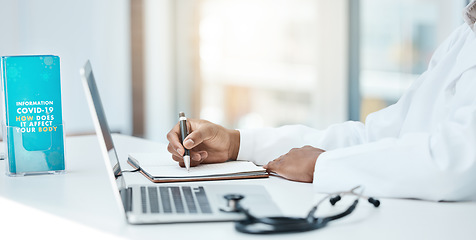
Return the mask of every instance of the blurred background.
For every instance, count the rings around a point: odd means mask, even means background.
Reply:
[[[186,0],[0,0],[0,55],[51,54],[60,56],[63,88],[63,116],[67,135],[92,134],[94,130],[80,80],[79,69],[90,59],[112,131],[160,141],[166,141],[165,133],[178,121],[178,111],[185,111],[189,117],[206,119],[233,128],[275,127],[287,124],[303,124],[317,128],[324,128],[330,124],[350,120],[364,121],[368,114],[395,103],[412,82],[424,71],[435,48],[458,26],[463,23],[461,13],[469,0]]]

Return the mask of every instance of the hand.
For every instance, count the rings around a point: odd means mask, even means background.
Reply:
[[[191,161],[190,166],[196,166],[203,162],[204,163],[217,163],[224,162],[231,159],[236,160],[238,154],[240,142],[240,131],[227,129],[219,125],[203,120],[188,119],[187,123],[190,134],[185,138],[183,147],[180,138],[180,129],[179,124],[175,125],[173,129],[166,135],[169,142],[168,150],[172,155],[173,160],[177,161],[181,167],[185,166],[183,161],[184,147],[190,150]]]
[[[305,146],[301,148],[294,148],[290,150],[287,154],[283,155],[276,159],[263,166],[268,172],[272,172],[277,174],[287,179],[302,182],[313,182],[314,169],[317,159],[324,150],[310,146]]]

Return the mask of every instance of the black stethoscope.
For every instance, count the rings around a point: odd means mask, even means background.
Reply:
[[[254,217],[247,209],[243,208],[239,202],[245,196],[238,194],[230,194],[223,196],[227,201],[227,208],[219,210],[226,212],[245,213],[246,219],[235,222],[235,229],[240,232],[252,234],[270,234],[277,233],[300,232],[313,230],[325,227],[330,222],[334,220],[339,219],[348,215],[354,211],[360,199],[365,199],[375,207],[380,207],[380,201],[371,197],[364,196],[360,193],[354,192],[361,186],[357,186],[346,192],[339,192],[327,195],[327,196],[319,201],[309,212],[305,218],[291,217]],[[335,215],[324,217],[314,217],[314,215],[321,203],[322,203],[328,198],[332,206],[341,200],[343,195],[352,195],[357,197],[349,207],[344,211]]]

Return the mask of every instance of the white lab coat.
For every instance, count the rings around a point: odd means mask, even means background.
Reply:
[[[318,192],[330,192],[347,190],[357,185],[365,185],[365,194],[378,197],[416,198],[431,200],[476,200],[476,35],[467,23],[457,29],[435,52],[430,62],[428,70],[420,76],[396,104],[369,115],[366,120],[366,124],[351,121],[334,125],[322,131],[299,125],[253,130],[240,130],[241,141],[238,159],[247,159],[263,165],[292,149],[308,145],[327,150],[317,158],[314,173],[314,185]]]

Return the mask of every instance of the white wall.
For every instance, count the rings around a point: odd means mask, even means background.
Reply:
[[[145,138],[162,142],[166,141],[166,135],[178,120],[178,116],[174,106],[174,66],[172,34],[172,16],[171,14],[173,7],[171,0],[144,0],[145,44],[145,92]]]
[[[319,31],[320,36],[318,44],[320,52],[317,65],[318,73],[318,77],[316,93],[313,97],[313,118],[315,122],[315,126],[322,129],[332,124],[343,122],[348,120],[348,56],[348,42],[349,36],[348,32],[349,4],[347,0],[322,0],[318,2]]]
[[[0,23],[0,55],[39,54],[51,54],[58,55],[61,60],[61,70],[63,93],[63,117],[67,134],[90,133],[94,130],[80,80],[79,69],[83,66],[87,59],[91,60],[96,79],[109,122],[111,130],[128,134],[132,133],[131,124],[130,58],[129,13],[129,1],[125,0],[21,0],[14,1],[7,0],[0,0],[0,15],[2,19]]]

